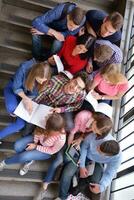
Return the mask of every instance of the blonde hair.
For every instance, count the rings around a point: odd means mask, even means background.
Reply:
[[[100,70],[100,74],[105,78],[106,77],[109,82],[113,84],[118,84],[119,82],[123,82],[123,81],[125,77],[123,74],[121,74],[119,70],[120,66],[119,64],[113,64],[115,63],[111,64],[110,64],[104,67]]]
[[[51,77],[51,71],[50,66],[46,63],[42,62],[40,63],[34,64],[30,70],[27,77],[25,82],[25,86],[27,90],[32,91],[34,87],[35,83],[37,77],[42,78],[46,77],[47,78],[47,82]]]

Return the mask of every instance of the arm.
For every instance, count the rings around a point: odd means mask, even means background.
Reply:
[[[108,164],[107,165],[107,166],[99,183],[100,185],[100,190],[101,192],[105,191],[107,186],[110,185],[110,184],[112,180],[116,174],[117,170],[119,167],[121,163],[121,156],[118,160],[113,162],[113,161]]]
[[[44,153],[50,154],[51,155],[57,152],[62,148],[65,143],[65,139],[64,141],[60,136],[54,136],[52,137],[47,139],[47,141],[43,144],[47,146],[37,145],[36,149],[39,151],[43,152]]]
[[[33,20],[32,25],[33,27],[42,32],[46,34],[48,34],[52,35],[54,30],[55,29],[51,29],[49,26],[49,24],[55,21],[56,20],[60,19],[60,17],[62,13],[63,7],[64,9],[64,4],[60,4],[58,5],[53,9],[50,10],[43,15],[37,17]]]

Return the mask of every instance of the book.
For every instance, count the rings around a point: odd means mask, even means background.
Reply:
[[[104,102],[100,102],[100,103],[94,98],[92,94],[93,90],[92,90],[86,95],[85,100],[87,101],[91,104],[95,111],[95,112],[99,112],[104,114],[110,118],[112,119],[112,114],[113,110],[112,106],[111,106]]]
[[[59,56],[57,55],[55,55],[53,56],[57,67],[58,73],[63,72],[64,71],[64,67],[62,62]]]
[[[64,71],[64,66],[59,56],[57,55],[55,55],[53,56],[57,67],[58,73],[62,72],[63,73],[70,79],[74,78],[73,77],[73,76],[69,71],[65,70]]]
[[[76,149],[75,146],[69,145],[71,146],[68,146],[65,152],[66,156],[72,161],[74,165],[78,165],[79,157],[80,159],[80,154],[79,150]]]
[[[30,115],[24,106],[23,101],[24,100],[22,100],[17,107],[14,112],[14,114],[28,122],[36,125],[42,128],[45,128],[46,123],[46,119],[49,114],[50,114],[52,109],[53,109],[52,107],[41,104],[37,104],[36,102],[32,101],[33,109],[32,113]]]

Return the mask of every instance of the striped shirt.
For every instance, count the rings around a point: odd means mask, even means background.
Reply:
[[[50,136],[48,137],[43,134],[39,135],[36,135],[35,133],[34,138],[34,142],[37,144],[39,143],[39,146],[38,144],[36,148],[36,150],[37,150],[41,152],[46,153],[51,155],[56,153],[64,146],[66,139],[66,134],[59,134],[54,136]]]
[[[95,61],[97,65],[99,68],[104,67],[109,64],[116,63],[121,63],[123,58],[122,52],[120,48],[114,44],[113,45],[110,41],[106,40],[96,40],[94,47],[95,48],[97,48],[102,45],[106,45],[110,47],[112,49],[113,53],[111,58],[107,60],[106,60],[103,62],[102,63]]]
[[[51,80],[49,81],[45,87],[45,90],[36,98],[36,102],[41,103],[50,106],[57,108],[55,107],[60,107],[62,113],[67,112],[71,112],[79,109],[81,106],[83,102],[86,95],[86,93],[84,90],[79,93],[71,94],[66,94],[64,91],[64,85],[67,84],[70,79],[66,76],[63,74],[58,74],[60,75],[53,76]]]

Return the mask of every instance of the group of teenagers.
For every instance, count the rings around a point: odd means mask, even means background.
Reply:
[[[112,101],[120,99],[128,89],[128,82],[126,78],[120,71],[120,65],[122,61],[122,52],[119,47],[121,36],[121,28],[123,24],[123,17],[118,12],[114,12],[109,15],[103,11],[99,10],[90,10],[85,12],[75,4],[67,2],[58,4],[56,7],[37,17],[32,22],[32,26],[31,30],[32,36],[32,50],[33,58],[22,63],[15,74],[10,80],[4,89],[5,104],[7,111],[15,120],[6,127],[0,131],[0,142],[6,137],[23,129],[24,135],[14,143],[14,148],[16,153],[12,156],[0,162],[0,170],[3,170],[7,165],[19,163],[24,164],[20,171],[20,175],[25,175],[28,171],[32,163],[37,160],[46,160],[53,157],[46,175],[43,181],[44,192],[48,186],[53,180],[57,169],[61,164],[63,166],[60,177],[59,192],[57,199],[61,200],[86,199],[97,200],[110,184],[116,173],[121,163],[122,154],[118,143],[110,132],[113,126],[112,121]],[[22,99],[22,101],[27,111],[30,115],[33,109],[32,101],[53,107],[52,112],[48,117],[44,119],[45,129],[28,124],[22,119],[14,115],[14,111]],[[70,144],[79,149],[80,157],[76,165],[65,153],[66,149]],[[96,112],[92,106],[85,98],[90,90],[94,98],[103,106]],[[65,71],[58,73],[53,55],[59,56],[64,66]],[[87,166],[94,163],[94,168],[93,173],[89,175],[89,171]],[[77,175],[77,184],[73,188],[73,177]],[[51,48],[48,49],[48,40],[51,40]]]

